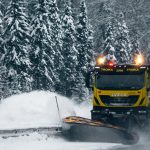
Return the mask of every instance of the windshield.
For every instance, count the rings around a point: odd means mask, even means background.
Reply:
[[[125,90],[136,90],[140,89],[144,87],[144,74],[133,75],[131,74],[129,75],[98,75],[96,81],[96,87],[99,89],[105,90],[103,89],[111,90],[113,89],[118,90],[116,89]]]

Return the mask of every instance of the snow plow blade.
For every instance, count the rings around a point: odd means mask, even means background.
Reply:
[[[107,124],[101,121],[93,121],[89,119],[83,118],[82,117],[70,116],[71,117],[64,118],[63,121],[62,133],[64,137],[71,141],[90,142],[107,142],[114,143],[131,144],[135,144],[138,142],[139,138],[137,134],[133,133],[129,133],[126,129],[116,126],[109,124]]]

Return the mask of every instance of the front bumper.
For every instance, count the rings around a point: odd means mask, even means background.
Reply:
[[[94,106],[92,111],[91,109],[91,113],[97,115],[95,114],[100,115],[147,115],[148,113],[148,108],[146,107],[103,107],[95,106]]]

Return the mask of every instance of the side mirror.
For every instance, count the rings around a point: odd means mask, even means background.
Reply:
[[[93,76],[92,72],[88,72],[86,78],[86,87],[88,88],[92,88],[93,91],[93,85],[94,83],[93,78],[92,74]]]

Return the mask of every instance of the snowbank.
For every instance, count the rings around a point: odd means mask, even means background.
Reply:
[[[19,95],[16,95],[2,101],[0,105],[0,130],[5,129],[16,129],[23,128],[42,127],[46,127],[58,125],[60,122],[58,114],[55,96],[57,96],[60,109],[61,117],[63,118],[70,115],[75,115],[73,107],[73,103],[70,102],[70,100],[55,93],[46,92],[40,91],[34,91],[36,92],[27,93]]]

